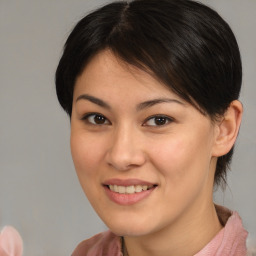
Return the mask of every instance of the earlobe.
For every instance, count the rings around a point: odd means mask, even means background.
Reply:
[[[213,156],[219,157],[224,155],[228,153],[231,149],[235,142],[238,134],[241,122],[243,110],[243,107],[240,101],[236,100],[232,101],[229,107],[225,113],[221,120],[217,125],[217,129],[214,147],[213,150]]]

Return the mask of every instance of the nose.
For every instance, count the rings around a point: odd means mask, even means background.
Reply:
[[[141,136],[137,130],[137,132],[127,127],[121,127],[114,131],[111,140],[110,146],[106,155],[107,163],[117,170],[121,171],[125,171],[134,168],[142,166],[146,162],[146,157],[144,152],[142,148]]]

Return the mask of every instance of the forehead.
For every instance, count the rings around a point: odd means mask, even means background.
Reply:
[[[101,93],[113,91],[113,92],[122,94],[122,92],[134,94],[137,92],[143,95],[170,96],[181,99],[180,97],[173,92],[170,87],[168,87],[158,80],[152,75],[148,72],[142,70],[123,61],[115,55],[109,50],[104,50],[95,55],[91,60],[86,66],[83,71],[77,79],[75,85],[74,96],[83,91]]]

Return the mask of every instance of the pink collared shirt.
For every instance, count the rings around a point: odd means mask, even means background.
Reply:
[[[246,256],[247,252],[246,245],[246,239],[248,234],[246,230],[243,228],[241,219],[237,212],[232,212],[232,215],[228,219],[226,223],[224,228],[200,251],[193,256]]]
[[[248,234],[246,230],[243,228],[241,219],[237,212],[232,212],[225,208],[224,207],[216,206],[216,209],[219,217],[225,226],[205,247],[193,256],[246,256],[247,251],[246,248],[246,239]],[[91,238],[80,243],[75,250],[71,256],[123,256],[121,249],[121,238],[117,236],[110,231],[106,231],[96,235]]]

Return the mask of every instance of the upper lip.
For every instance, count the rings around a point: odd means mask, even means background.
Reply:
[[[153,186],[157,184],[146,181],[138,179],[120,179],[114,178],[116,179],[110,179],[103,182],[103,185],[112,185],[125,186],[140,185]]]

